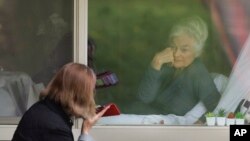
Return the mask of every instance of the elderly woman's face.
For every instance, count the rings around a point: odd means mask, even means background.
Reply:
[[[192,63],[195,58],[195,53],[194,46],[196,42],[195,42],[194,38],[191,37],[186,34],[182,34],[178,36],[177,36],[173,39],[174,57],[174,61],[173,66],[176,68],[184,68],[188,66]]]

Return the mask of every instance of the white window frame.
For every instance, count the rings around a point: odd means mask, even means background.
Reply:
[[[88,29],[88,0],[74,0],[74,62],[83,63],[83,64],[87,64],[87,47]]]

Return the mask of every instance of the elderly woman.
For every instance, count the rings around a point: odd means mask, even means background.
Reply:
[[[201,53],[208,35],[207,27],[203,20],[198,17],[193,17],[182,21],[172,28],[169,38],[170,46],[155,55],[145,75],[139,88],[138,98],[148,107],[146,112],[145,110],[139,114],[172,114],[180,116],[184,116],[188,112],[200,101],[204,104],[205,108],[209,111],[213,111],[217,105],[220,98],[220,95],[207,69],[201,61],[199,57]]]

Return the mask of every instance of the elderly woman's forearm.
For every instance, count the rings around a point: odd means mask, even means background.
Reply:
[[[155,98],[159,89],[160,85],[159,79],[160,77],[160,72],[153,69],[154,68],[149,68],[145,74],[143,79],[142,80],[138,90],[138,99],[145,103],[149,103],[153,101]]]

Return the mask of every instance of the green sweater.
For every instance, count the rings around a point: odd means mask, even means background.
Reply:
[[[202,101],[208,111],[213,111],[217,105],[221,96],[217,90],[212,78],[206,68],[203,64],[199,59],[195,59],[192,64],[180,71],[166,65],[163,66],[160,71],[155,70],[150,67],[147,71],[145,75],[139,88],[138,98],[144,103],[149,104],[156,109],[158,114],[173,114],[181,116],[185,115],[189,111],[200,101]]]

